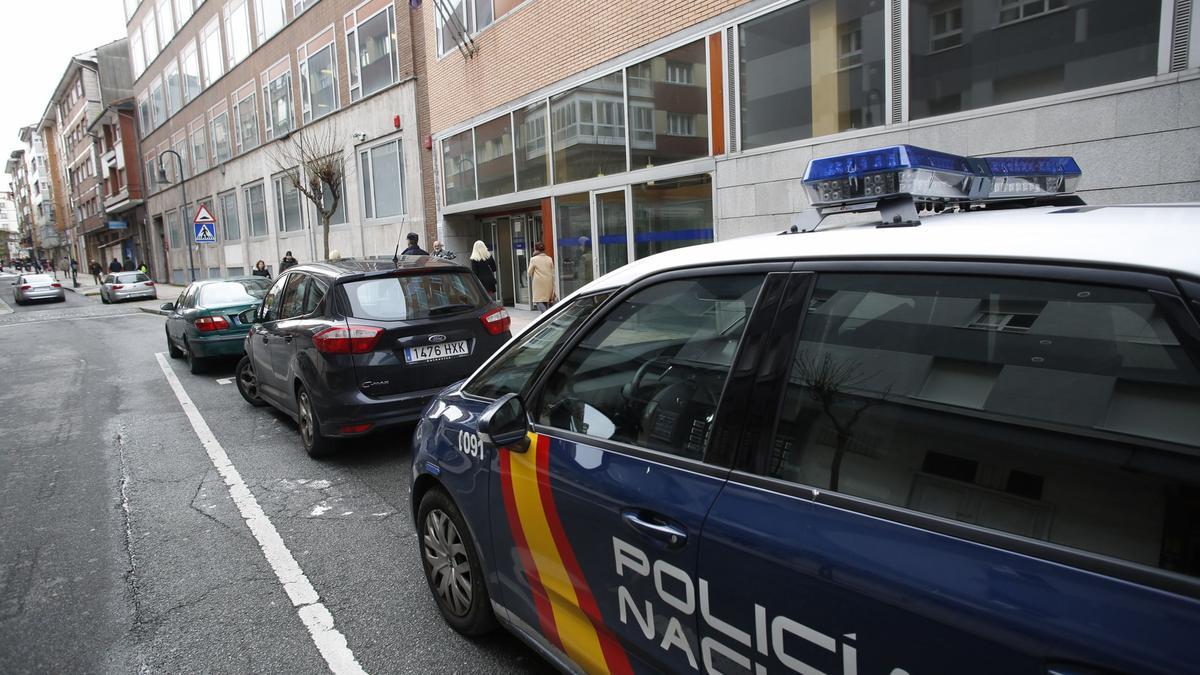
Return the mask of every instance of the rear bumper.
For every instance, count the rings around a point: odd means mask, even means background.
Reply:
[[[23,291],[16,296],[23,301],[35,301],[42,300],[61,299],[65,300],[65,292],[62,288],[43,291]]]
[[[139,298],[157,298],[157,292],[154,288],[145,290],[133,292],[113,291],[108,292],[112,300],[127,300]]]
[[[438,387],[378,398],[369,397],[359,392],[332,401],[326,400],[325,405],[314,395],[314,401],[319,419],[322,435],[333,437],[350,437],[363,435],[381,428],[414,422],[420,419],[425,408],[431,400],[446,387]],[[360,433],[348,434],[340,432],[341,426],[371,423],[371,428]]]
[[[194,336],[188,336],[188,347],[199,357],[230,356],[238,356],[244,353],[245,333],[241,332],[234,334],[211,336],[206,335]]]

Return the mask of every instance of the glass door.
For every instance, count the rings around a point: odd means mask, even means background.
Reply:
[[[514,295],[514,304],[528,308],[531,304],[531,298],[530,281],[528,275],[528,267],[532,244],[528,236],[527,225],[528,216],[512,216],[511,221],[512,268]]]
[[[611,191],[593,193],[593,221],[595,225],[596,256],[598,263],[597,275],[603,275],[628,263],[630,243],[628,232],[628,220],[626,187]]]

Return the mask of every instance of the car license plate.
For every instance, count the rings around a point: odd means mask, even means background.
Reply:
[[[406,362],[410,363],[463,356],[469,355],[468,344],[466,340],[445,343],[406,348],[405,353]]]

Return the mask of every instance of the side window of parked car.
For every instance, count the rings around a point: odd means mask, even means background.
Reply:
[[[323,299],[326,292],[326,285],[318,279],[314,277],[309,277],[307,287],[307,291],[301,313],[303,315],[309,315],[315,312]]]
[[[278,318],[281,320],[294,318],[305,314],[304,307],[309,285],[309,276],[302,273],[292,273],[289,277],[286,287],[284,291]]]
[[[568,306],[557,308],[552,317],[521,335],[515,343],[464,386],[464,391],[469,394],[490,399],[495,399],[510,393],[524,393],[538,367],[548,359],[566,336],[587,319],[609,295],[604,293],[574,299]]]
[[[780,421],[772,446],[744,467],[765,475],[1007,533],[1200,577],[1200,373],[1175,328],[1147,292],[1084,283],[958,276],[833,274],[819,277],[803,324],[780,409]]]
[[[261,307],[259,320],[265,322],[274,321],[279,319],[280,309],[280,304],[285,286],[294,275],[282,275],[272,284],[265,297]]]
[[[194,303],[198,288],[196,285],[190,285],[181,295],[178,304],[178,309],[189,309],[194,306]]]
[[[590,436],[697,459],[704,455],[712,421],[744,327],[764,279],[764,274],[710,276],[664,282],[639,291],[614,308],[579,342],[548,377],[535,418],[542,424]]]

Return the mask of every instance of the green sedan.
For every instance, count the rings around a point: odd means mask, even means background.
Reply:
[[[168,351],[172,358],[187,357],[190,373],[202,372],[209,358],[244,354],[244,339],[253,320],[252,315],[243,315],[248,310],[257,310],[271,283],[269,279],[261,277],[201,280],[190,283],[174,302],[164,303],[160,308],[169,312],[165,326]]]

